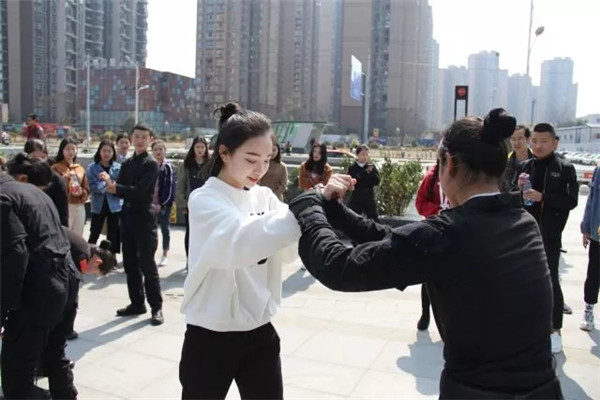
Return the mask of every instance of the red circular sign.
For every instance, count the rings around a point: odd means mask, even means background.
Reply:
[[[466,94],[466,89],[461,87],[462,88],[458,88],[457,93],[459,97],[464,97]]]

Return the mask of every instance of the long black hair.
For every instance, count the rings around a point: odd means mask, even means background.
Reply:
[[[183,161],[184,167],[189,168],[193,167],[196,164],[195,146],[198,143],[203,143],[205,146],[205,152],[203,156],[204,159],[203,164],[207,162],[209,158],[209,146],[207,141],[204,137],[196,136],[193,140],[191,145]]]
[[[273,162],[281,163],[281,148],[279,143],[275,141],[274,146],[275,148],[276,146],[277,151],[276,153],[271,160]]]
[[[477,118],[464,118],[453,123],[443,136],[442,142],[438,151],[438,158],[442,168],[446,163],[446,154],[453,158],[456,171],[450,171],[451,175],[459,172],[463,174],[465,183],[472,184],[478,181],[500,181],[506,167],[508,151],[505,139],[511,136],[516,126],[516,119],[508,114],[501,108],[497,108],[490,111],[484,120]]]
[[[232,153],[241,146],[248,140],[266,134],[270,134],[273,140],[273,133],[271,129],[271,123],[270,119],[261,113],[241,108],[237,103],[230,102],[225,105],[216,109],[214,113],[219,115],[219,130],[216,143],[211,157],[209,161],[205,166],[201,175],[206,179],[211,176],[218,176],[223,166],[223,161],[219,152],[221,146],[225,147],[227,152]]]
[[[48,163],[37,159],[29,159],[27,153],[22,152],[15,155],[15,157],[7,163],[6,167],[9,174],[14,177],[18,175],[26,175],[29,183],[39,187],[44,187],[49,185],[53,175],[51,168]]]
[[[324,171],[325,167],[327,163],[327,148],[324,143],[318,144],[320,143],[315,143],[311,148],[310,155],[309,153],[309,158],[306,162],[306,170],[317,174],[322,175]],[[315,148],[320,148],[321,152],[321,158],[319,161],[315,161],[313,157],[314,157],[313,153]]]
[[[114,143],[110,140],[105,139],[100,142],[96,152],[94,156],[94,162],[96,163],[100,163],[101,161],[101,150],[104,146],[108,146],[112,149],[113,153],[113,154],[110,160],[111,163],[116,161],[116,151]]]
[[[63,160],[64,160],[63,150],[68,144],[72,144],[77,148],[78,144],[76,140],[70,137],[65,137],[60,143],[57,154],[54,160],[55,163],[57,163]],[[73,159],[73,162],[76,162],[76,155]]]

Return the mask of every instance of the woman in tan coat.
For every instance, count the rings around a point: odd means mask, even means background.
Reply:
[[[76,163],[77,151],[77,142],[72,138],[66,138],[61,141],[52,169],[64,179],[67,187],[68,199],[69,223],[68,227],[82,237],[86,217],[85,206],[84,206],[90,195],[90,190],[85,170],[81,165]]]
[[[314,144],[309,155],[309,159],[301,164],[299,172],[299,186],[304,191],[308,190],[319,184],[326,185],[332,175],[333,169],[327,162],[327,149],[325,144]]]
[[[261,180],[259,185],[269,187],[281,202],[284,200],[284,196],[287,190],[288,178],[287,165],[281,161],[281,151],[279,143],[275,143],[273,149],[273,154],[271,158],[268,170]]]

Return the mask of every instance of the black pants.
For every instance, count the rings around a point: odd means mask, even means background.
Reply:
[[[472,386],[468,386],[454,380],[443,371],[440,380],[440,394],[439,399],[482,400],[487,399],[492,400],[562,400],[563,398],[560,382],[557,377],[546,383],[525,393],[515,394],[511,394],[485,390]]]
[[[131,304],[137,307],[144,307],[145,293],[152,311],[159,310],[163,307],[158,270],[154,257],[157,249],[158,241],[156,218],[149,207],[133,206],[123,210],[121,214],[121,234],[123,257],[123,263],[127,278],[128,291]]]
[[[2,351],[0,363],[3,393],[6,399],[34,399],[45,398],[42,390],[34,384],[36,366],[41,365],[48,375],[50,392],[53,399],[76,399],[78,393],[73,382],[73,373],[69,365],[69,360],[65,357],[66,335],[70,333],[76,310],[75,304],[70,299],[60,322],[52,328],[38,325],[25,321],[20,311],[12,311],[7,319],[2,344]],[[72,290],[78,290],[72,286]],[[78,281],[74,284],[79,285]]]
[[[377,222],[379,221],[377,211],[375,200],[373,195],[369,193],[364,193],[354,192],[351,196],[348,206],[351,209],[356,213],[360,215],[365,214],[367,218],[371,219]]]
[[[598,301],[598,297],[600,289],[600,242],[592,240],[590,240],[589,249],[589,257],[586,280],[584,286],[584,301],[588,304],[596,304]]]
[[[562,328],[563,322],[563,312],[564,300],[559,278],[559,267],[561,242],[560,238],[545,237],[542,235],[548,263],[552,286],[553,299],[552,322],[552,329],[557,330]]]
[[[189,253],[189,216],[186,212],[185,217],[186,230],[185,233],[185,240],[184,238],[185,246],[186,258],[188,257]]]
[[[217,332],[191,325],[187,325],[179,370],[180,383],[182,384],[182,399],[224,399],[234,379],[242,399],[283,399],[283,391],[280,355],[280,339],[272,324],[267,324],[248,332]]]
[[[430,301],[426,285],[422,283],[421,290],[421,294],[422,310],[422,314],[426,314],[429,315]]]
[[[105,198],[100,214],[91,213],[91,218],[90,235],[88,241],[91,244],[96,244],[101,232],[105,219],[107,224],[107,238],[111,243],[111,251],[115,254],[120,252],[120,229],[119,225],[120,213],[111,213]]]

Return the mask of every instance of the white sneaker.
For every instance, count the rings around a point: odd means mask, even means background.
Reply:
[[[563,348],[562,347],[562,339],[561,335],[557,332],[553,332],[551,335],[551,351],[554,355],[555,354],[562,352]]]
[[[591,331],[595,328],[594,323],[594,316],[592,311],[590,310],[585,310],[584,312],[584,316],[581,322],[580,323],[580,329],[584,331]]]
[[[167,265],[168,260],[167,259],[165,256],[162,256],[160,261],[158,265],[158,266],[162,266],[160,267]]]

